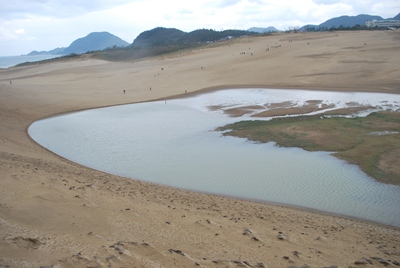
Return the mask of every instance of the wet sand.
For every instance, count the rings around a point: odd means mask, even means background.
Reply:
[[[19,267],[160,267],[309,267],[339,267],[384,266],[387,261],[392,267],[400,263],[400,229],[298,209],[190,192],[115,176],[81,166],[53,154],[32,141],[26,131],[33,121],[56,114],[92,108],[166,98],[231,87],[259,87],[322,90],[400,93],[400,30],[390,31],[314,33],[310,34],[281,34],[257,38],[244,38],[218,47],[196,50],[184,55],[175,54],[131,63],[115,63],[89,59],[5,69],[0,70],[0,266]]]

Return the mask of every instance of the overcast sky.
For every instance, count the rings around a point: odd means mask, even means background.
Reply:
[[[219,30],[226,29],[241,29],[246,30],[252,27],[264,27],[273,26],[280,30],[284,30],[293,27],[300,27],[307,24],[320,24],[331,18],[346,15],[353,16],[361,14],[377,15],[386,18],[392,18],[400,12],[400,0],[253,0],[199,0],[195,1],[179,0],[164,1],[160,0],[0,0],[0,56],[5,56],[26,54],[34,50],[49,50],[59,47],[68,47],[74,40],[85,36],[92,32],[106,31],[117,36],[130,43],[142,32],[158,27],[176,28],[187,32],[202,28]]]

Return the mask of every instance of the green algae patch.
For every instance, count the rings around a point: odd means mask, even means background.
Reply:
[[[218,131],[223,131],[223,135],[245,138],[252,141],[261,143],[274,142],[279,146],[286,147],[298,147],[308,151],[330,151],[337,157],[359,166],[364,172],[377,180],[385,183],[400,184],[400,113],[396,112],[382,112],[378,113],[373,113],[366,117],[349,118],[339,117],[326,117],[322,115],[290,117],[286,118],[275,118],[269,121],[243,121],[217,128]]]

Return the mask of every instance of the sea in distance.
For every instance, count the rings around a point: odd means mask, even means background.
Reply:
[[[75,162],[92,168],[113,174],[149,182],[201,192],[298,207],[400,227],[400,186],[380,183],[362,172],[358,166],[349,164],[332,156],[330,152],[308,152],[298,148],[281,148],[272,143],[263,144],[251,142],[245,139],[225,136],[214,129],[220,126],[243,120],[255,120],[247,114],[236,118],[227,115],[222,109],[258,107],[269,109],[278,105],[301,107],[309,103],[317,103],[321,109],[313,113],[322,113],[324,109],[343,108],[357,104],[369,108],[360,114],[349,116],[364,116],[370,112],[384,110],[400,111],[400,95],[390,94],[338,92],[324,92],[297,90],[247,89],[217,91],[192,97],[95,109],[66,114],[37,121],[30,126],[28,132],[33,139],[47,149]],[[391,133],[388,135],[400,135],[399,133]],[[256,118],[263,121],[269,118]]]
[[[20,56],[0,56],[0,68],[7,68],[15,66],[15,65],[27,62],[35,62],[58,57],[62,56],[60,55],[36,55],[34,56],[22,55]]]

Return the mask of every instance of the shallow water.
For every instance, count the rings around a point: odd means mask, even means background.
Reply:
[[[298,148],[279,148],[271,144],[258,144],[249,142],[244,139],[223,136],[218,132],[212,131],[217,127],[245,118],[229,118],[219,110],[211,112],[206,107],[213,105],[222,104],[226,106],[251,104],[265,102],[265,97],[278,103],[292,99],[299,103],[304,99],[313,100],[317,99],[342,105],[350,99],[345,93],[329,93],[305,91],[265,90],[224,90],[191,98],[127,105],[91,110],[58,116],[35,122],[29,129],[29,133],[39,144],[64,157],[86,166],[114,174],[151,182],[197,191],[262,201],[280,203],[354,217],[400,227],[400,187],[379,183],[366,175],[356,165],[349,165],[325,152],[310,153]],[[354,98],[365,103],[369,106],[386,104],[385,109],[391,109],[400,103],[400,98],[396,95],[382,94],[354,93]]]
[[[19,56],[0,56],[0,68],[8,68],[22,63],[29,62],[35,62],[49,59],[62,56],[63,55],[38,55],[32,56],[23,55]]]

